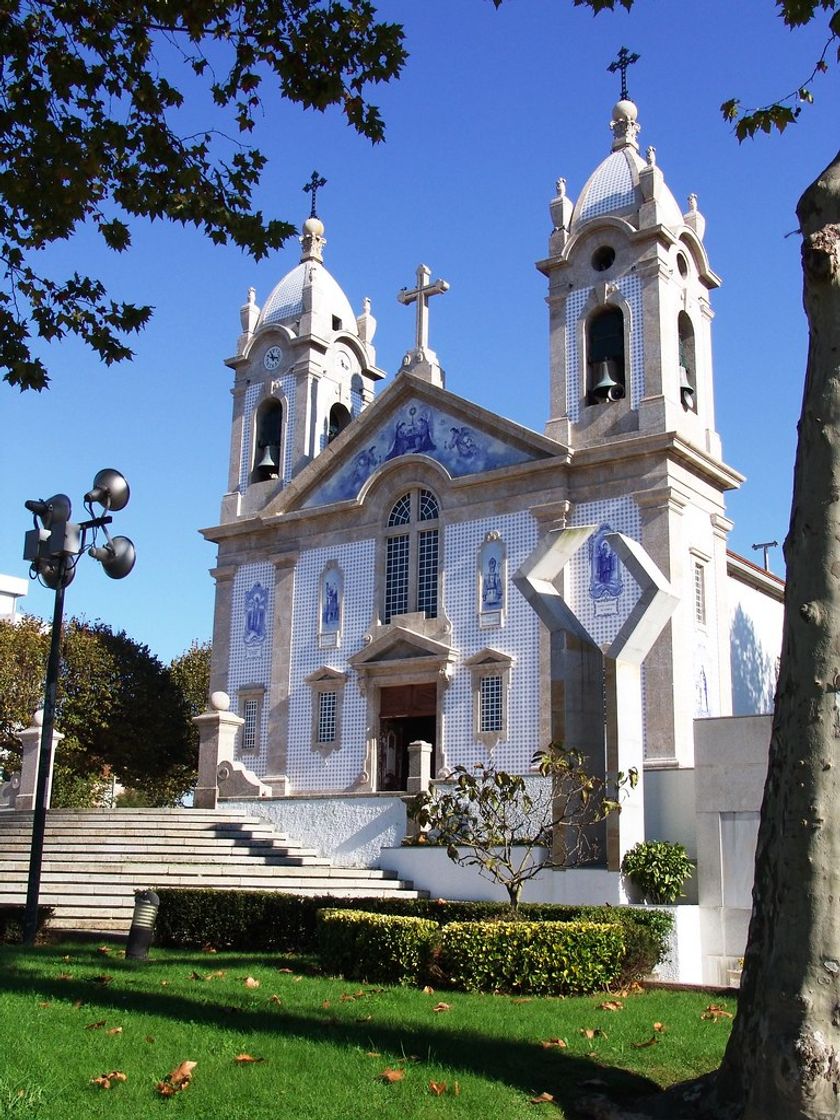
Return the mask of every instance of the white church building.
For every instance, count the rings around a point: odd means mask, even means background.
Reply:
[[[696,728],[703,722],[726,740],[726,764],[739,765],[730,716],[752,717],[771,711],[781,630],[782,581],[727,550],[726,494],[745,480],[724,458],[715,424],[711,296],[719,283],[703,244],[705,222],[694,195],[678,206],[650,147],[640,154],[637,106],[624,98],[613,108],[609,150],[574,199],[561,178],[549,205],[551,224],[546,257],[536,263],[547,283],[550,404],[543,431],[530,430],[450,391],[429,340],[429,301],[449,286],[421,265],[415,288],[397,297],[416,308],[415,342],[392,378],[377,367],[370,301],[352,303],[324,264],[324,226],[315,213],[303,224],[300,259],[259,305],[251,290],[234,358],[230,468],[219,524],[202,532],[218,548],[211,690],[228,696],[206,720],[196,804],[245,800],[338,860],[375,863],[399,844],[405,823],[401,794],[460,765],[488,763],[524,774],[536,749],[557,738],[583,751],[596,771],[637,763],[645,778],[607,856],[611,870],[634,837],[679,839],[703,859]],[[733,809],[738,850],[753,843],[757,804]],[[747,719],[760,756],[770,734]],[[422,759],[408,744],[429,743]]]

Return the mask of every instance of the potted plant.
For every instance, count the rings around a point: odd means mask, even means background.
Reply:
[[[625,854],[621,866],[622,873],[636,889],[643,901],[656,904],[674,904],[683,893],[682,888],[693,873],[693,866],[682,844],[664,841],[647,841],[638,843]]]

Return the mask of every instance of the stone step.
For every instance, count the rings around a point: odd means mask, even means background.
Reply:
[[[251,875],[281,880],[290,876],[306,878],[329,876],[338,878],[366,880],[392,880],[397,878],[396,872],[390,870],[335,867],[328,860],[320,861],[317,865],[271,864],[262,865],[244,860],[234,864],[218,863],[209,866],[205,863],[183,864],[152,862],[106,864],[93,862],[70,864],[56,860],[43,860],[42,865],[42,881],[55,881],[78,882],[80,875],[123,881],[126,877],[151,879],[156,876],[166,878],[177,876],[187,879],[196,877],[207,878]],[[4,861],[4,879],[0,884],[0,893],[6,884],[25,880],[28,875],[28,862],[14,861],[8,864]]]
[[[256,816],[181,809],[145,810],[50,811],[47,817],[39,902],[54,909],[51,928],[127,932],[134,910],[134,890],[147,888],[265,890],[304,895],[361,899],[368,897],[416,898],[419,894],[390,871],[334,867],[328,859],[275,831],[269,820]],[[33,815],[0,811],[0,903],[21,905],[25,903]]]

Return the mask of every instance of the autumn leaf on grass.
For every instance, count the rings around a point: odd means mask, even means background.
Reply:
[[[233,1059],[236,1064],[244,1065],[247,1064],[258,1064],[266,1061],[266,1059],[262,1057],[255,1057],[246,1053],[241,1053]]]
[[[260,987],[260,981],[256,979],[251,976],[249,976],[244,979],[244,986],[249,989],[256,989]]]
[[[92,1022],[86,1025],[84,1029],[87,1030],[97,1030],[103,1028],[106,1024],[106,1020],[100,1020],[98,1021]]]
[[[200,973],[196,970],[192,970],[190,974],[189,979],[195,981],[202,981],[205,979],[204,975]]]
[[[62,972],[58,974],[57,979],[60,981],[69,981],[73,979],[73,974],[66,972]]]
[[[109,1036],[114,1036],[122,1034],[124,1027],[119,1026],[108,1029],[105,1034]]]
[[[86,1005],[84,1001],[80,999],[76,999],[73,1003],[73,1008],[77,1010]]]
[[[453,1083],[452,1090],[453,1094],[457,1097],[460,1097],[461,1093],[461,1089],[460,1084],[457,1080]]]
[[[278,972],[283,973],[292,974],[293,970],[287,967],[281,967],[277,969]]]
[[[434,1006],[432,1010],[435,1013],[446,1012],[451,1010],[451,1006],[447,1003],[441,1001]]]
[[[106,945],[102,945],[98,947],[97,952],[103,955],[107,955],[111,952],[111,948]]]
[[[429,1089],[432,1094],[439,1097],[445,1093],[447,1086],[447,1082],[437,1082],[433,1080],[429,1082]]]
[[[372,1015],[368,1013],[368,1015],[357,1017],[355,1021],[358,1023],[369,1022],[372,1020]]]
[[[326,999],[322,1001],[322,1005],[321,1005],[323,1009],[327,1009],[330,1008],[331,1004],[330,1000]]]
[[[51,1003],[48,1001],[38,1001],[38,1007],[45,1009],[51,1007]]]
[[[211,944],[207,944],[203,946],[201,951],[205,953],[212,954],[217,953],[217,949]]]
[[[376,1051],[370,1051],[366,1052],[366,1056],[372,1058],[377,1058],[381,1057],[381,1053]]]
[[[606,1039],[607,1037],[606,1033],[599,1028],[581,1028],[579,1033],[587,1039],[591,1040],[598,1037]]]
[[[379,1079],[385,1083],[390,1084],[403,1080],[405,1077],[405,1071],[401,1069],[389,1067],[385,1067],[387,1068],[379,1075]]]
[[[161,1096],[170,1097],[176,1093],[187,1088],[190,1083],[193,1071],[198,1063],[194,1061],[183,1061],[162,1080],[156,1084],[157,1091]]]
[[[434,994],[435,990],[432,986],[426,985],[422,990],[422,994],[429,995]]]
[[[340,1002],[350,1002],[355,1000],[355,996],[347,993],[343,993],[340,997]]]
[[[90,1079],[90,1084],[97,1085],[101,1088],[106,1090],[111,1088],[113,1084],[127,1081],[127,1075],[121,1071],[112,1071],[112,1072]]]
[[[539,1044],[545,1049],[549,1049],[554,1048],[563,1049],[567,1048],[567,1041],[561,1038],[551,1038],[553,1039],[544,1040]]]
[[[515,998],[511,998],[511,1004],[524,1004],[529,1003],[532,1001],[531,997],[519,997]]]
[[[282,1004],[282,1000],[277,994],[273,994],[269,999],[270,1003],[278,1005]]]
[[[623,1009],[623,1003],[619,1000],[610,1000],[598,1005],[598,1010],[613,1011],[618,1011]]]
[[[733,1018],[733,1014],[721,1006],[716,1004],[710,1004],[701,1014],[701,1020],[718,1020],[722,1018]]]
[[[647,1048],[657,1044],[660,1040],[655,1033],[651,1038],[645,1041],[637,1043],[632,1043],[632,1047],[635,1049]]]
[[[537,1096],[530,1098],[528,1103],[537,1104],[550,1103],[554,1101],[553,1095],[547,1092],[543,1092]]]
[[[654,1032],[665,1032],[666,1028],[664,1024],[660,1022],[654,1022],[653,1027]]]
[[[109,974],[102,974],[92,977],[90,982],[105,986],[109,984],[113,981],[113,976]]]

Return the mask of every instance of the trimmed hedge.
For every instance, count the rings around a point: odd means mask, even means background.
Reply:
[[[317,912],[318,949],[322,965],[327,971],[340,974],[349,979],[404,984],[416,984],[426,975],[431,954],[441,928],[432,920],[416,917],[374,914],[358,910],[327,909]]]
[[[25,905],[8,903],[0,905],[0,943],[20,943],[22,939],[25,910]],[[39,905],[37,911],[36,939],[40,939],[47,928],[55,907]]]
[[[541,922],[498,921],[494,922],[454,922],[443,928],[437,964],[452,985],[470,991],[526,992],[537,995],[562,995],[585,994],[606,988],[618,978],[624,951],[622,931],[618,924],[549,921]]]
[[[665,956],[673,920],[669,913],[645,908],[598,906],[570,906],[538,903],[522,904],[515,915],[505,903],[412,899],[338,899],[327,896],[304,896],[266,891],[207,890],[156,888],[160,898],[156,940],[160,945],[195,947],[211,944],[219,949],[315,951],[317,944],[317,914],[320,909],[363,910],[368,913],[387,914],[426,918],[445,926],[456,921],[469,922],[519,919],[535,922],[566,922],[577,921],[619,923],[624,933],[624,950],[620,978],[623,984],[646,974]]]

